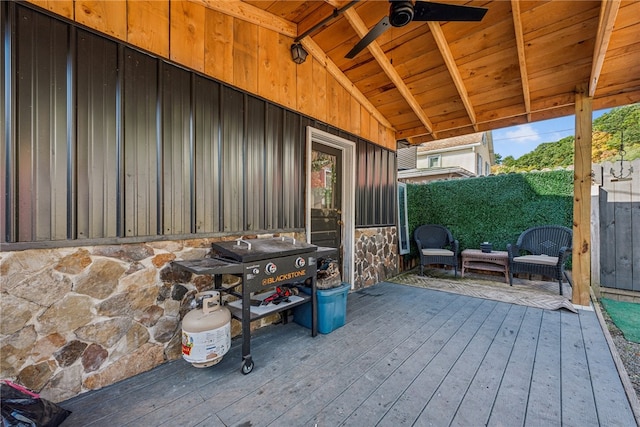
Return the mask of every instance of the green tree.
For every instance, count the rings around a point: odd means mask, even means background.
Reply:
[[[640,157],[640,103],[627,106],[615,108],[599,117],[593,121],[592,158],[594,162],[619,159],[621,141],[624,142],[625,160],[632,160]],[[511,156],[505,157],[494,169],[495,173],[523,172],[548,168],[566,167],[572,165],[574,161],[574,150],[575,136],[569,136],[555,142],[542,143],[531,152],[515,159]],[[497,152],[496,159],[500,156]]]
[[[624,144],[625,151],[629,152],[630,149],[635,152],[635,147],[640,146],[640,104],[635,104],[630,106],[615,108],[608,113],[593,121],[593,130],[607,133],[610,137],[606,143],[606,147],[615,152],[619,151],[622,140]],[[630,160],[629,156],[624,157]]]

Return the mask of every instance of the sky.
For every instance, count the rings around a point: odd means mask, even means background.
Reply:
[[[575,115],[531,123],[495,130],[493,132],[494,152],[500,154],[503,159],[508,156],[512,156],[516,159],[523,155],[532,151],[541,143],[550,142],[555,142],[567,136],[574,135],[575,129]],[[603,109],[605,110],[594,111],[592,116],[594,120],[610,110],[611,109]]]

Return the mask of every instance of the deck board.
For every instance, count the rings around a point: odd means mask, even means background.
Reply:
[[[591,388],[589,372],[584,343],[582,337],[582,332],[580,328],[580,317],[566,313],[561,313],[561,345],[560,352],[561,356],[562,388],[562,419],[575,421],[580,425],[586,425],[592,420],[597,418],[593,393]]]
[[[531,384],[525,421],[525,425],[535,426],[546,425],[561,425],[561,392],[560,381],[561,377],[560,360],[560,312],[545,311],[542,315],[538,343],[535,353],[535,358],[531,380]]]
[[[465,392],[452,420],[452,425],[486,425],[488,420],[506,370],[509,359],[512,352],[517,335],[525,315],[526,308],[522,306],[511,305],[503,322],[469,386]]]
[[[250,349],[256,365],[251,375],[240,374],[241,340],[234,339],[231,350],[217,366],[199,370],[179,359],[118,383],[60,403],[73,412],[62,426],[273,426],[458,426],[481,425],[499,426],[574,425],[631,426],[636,422],[594,311],[552,311],[397,284],[383,283],[348,295],[347,324],[329,334],[311,337],[309,330],[292,322],[269,326],[253,332]]]

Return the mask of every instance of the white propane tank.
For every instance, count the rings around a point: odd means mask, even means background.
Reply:
[[[182,322],[182,350],[183,358],[195,367],[202,368],[217,364],[228,351],[231,345],[230,326],[231,315],[229,310],[221,305],[220,293],[216,291],[209,291],[196,294],[196,298],[203,296],[202,310],[195,309],[186,314]]]

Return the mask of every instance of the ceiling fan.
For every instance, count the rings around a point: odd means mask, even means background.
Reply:
[[[413,2],[409,0],[389,0],[390,4],[389,14],[383,18],[349,51],[345,57],[349,59],[353,58],[367,46],[391,27],[402,27],[413,21],[481,21],[487,12],[487,8],[419,1]]]

